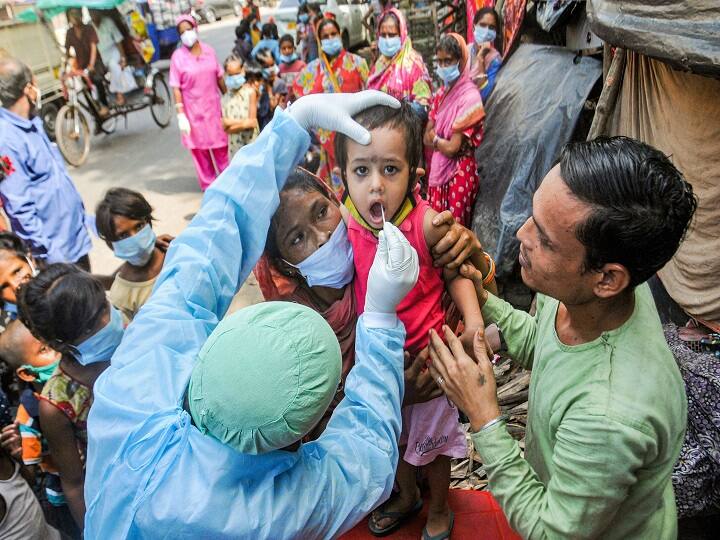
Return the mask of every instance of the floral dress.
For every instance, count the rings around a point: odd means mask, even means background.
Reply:
[[[222,112],[223,118],[228,118],[234,120],[248,119],[250,115],[250,104],[252,95],[255,91],[251,85],[245,84],[237,92],[229,92],[222,98]],[[230,158],[242,147],[253,142],[259,134],[259,129],[257,127],[230,134],[228,135]]]

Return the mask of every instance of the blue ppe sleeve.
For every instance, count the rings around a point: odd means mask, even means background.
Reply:
[[[89,420],[89,446],[85,491],[86,505],[85,536],[88,540],[137,538],[168,539],[226,539],[331,538],[347,530],[390,493],[397,461],[403,364],[404,328],[367,329],[361,316],[356,337],[356,363],[346,382],[346,396],[334,413],[323,436],[293,452],[280,450],[260,455],[242,454],[197,430],[181,406],[196,355],[228,307],[233,295],[250,271],[262,251],[271,216],[278,206],[278,191],[309,145],[309,136],[287,115],[280,111],[254,144],[244,147],[206,195],[200,213],[172,245],[152,297],[130,325],[110,367],[98,379]],[[237,380],[239,392],[244,381]]]

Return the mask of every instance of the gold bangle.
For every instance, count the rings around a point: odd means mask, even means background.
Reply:
[[[489,254],[483,251],[486,261],[490,268],[487,274],[483,279],[483,285],[486,286],[495,278],[496,268],[495,262]]]

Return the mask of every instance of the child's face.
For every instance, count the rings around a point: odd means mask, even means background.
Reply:
[[[2,250],[0,253],[0,289],[2,300],[12,303],[17,303],[16,292],[20,286],[30,280],[32,276],[32,270],[27,260],[18,256],[13,252]]]
[[[291,56],[294,52],[295,48],[293,43],[289,41],[285,40],[282,44],[280,48],[280,53],[283,55],[287,56]]]
[[[341,218],[340,210],[336,204],[322,194],[316,191],[307,192],[300,189],[291,189],[281,193],[281,202],[274,218],[276,225],[276,244],[282,258],[295,266],[303,261],[328,241],[340,222]]]
[[[400,208],[407,194],[410,175],[410,169],[406,157],[406,148],[405,133],[400,129],[392,129],[383,127],[371,131],[371,143],[365,146],[348,139],[347,146],[347,168],[345,172],[349,193],[355,207],[368,224],[377,229],[382,228],[383,224],[381,206],[384,211],[386,220],[390,220]]]
[[[228,63],[226,69],[226,76],[232,76],[242,74],[243,70],[242,65],[238,62],[233,61]]]

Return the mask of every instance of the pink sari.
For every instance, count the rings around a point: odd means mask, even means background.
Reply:
[[[434,117],[436,134],[443,139],[450,139],[454,133],[463,133],[478,124],[486,116],[479,90],[470,77],[470,69],[469,54],[465,40],[459,34],[449,34],[460,43],[462,57],[459,62],[460,76],[451,86],[441,89],[440,103]],[[443,185],[453,178],[458,165],[458,160],[454,158],[449,158],[438,151],[433,151],[428,181],[430,187],[437,187]]]
[[[378,29],[385,18],[391,15],[397,20],[400,32],[401,50],[392,58],[388,58],[381,54],[371,69],[368,81],[368,88],[382,91],[400,99],[404,99],[428,107],[431,96],[431,80],[427,68],[421,55],[413,49],[411,40],[408,35],[407,24],[401,12],[395,8],[391,8],[383,13],[378,23]]]

